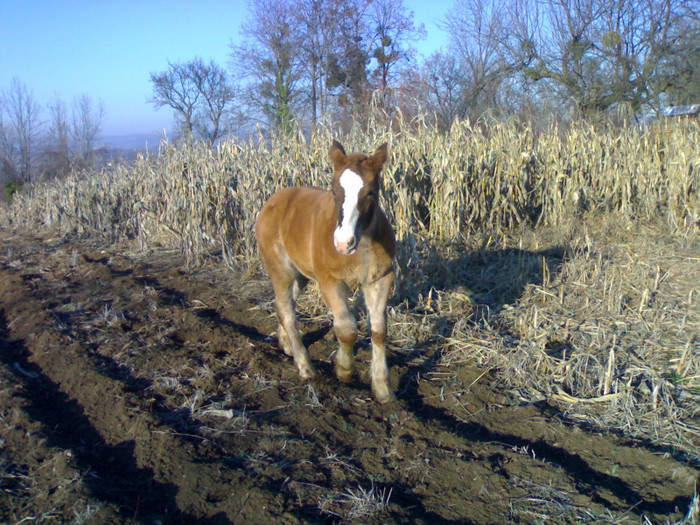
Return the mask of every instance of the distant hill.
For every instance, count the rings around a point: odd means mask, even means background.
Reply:
[[[147,148],[150,150],[157,150],[161,140],[161,135],[156,133],[150,134],[139,134],[117,135],[106,135],[99,138],[99,144],[111,150],[143,150]]]

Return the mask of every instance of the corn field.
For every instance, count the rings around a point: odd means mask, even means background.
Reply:
[[[393,224],[407,262],[418,237],[440,243],[460,241],[467,234],[486,230],[497,233],[526,225],[552,225],[573,216],[598,212],[615,213],[630,220],[662,217],[677,229],[700,221],[700,130],[695,122],[642,132],[630,128],[603,134],[582,123],[563,135],[555,129],[537,136],[531,129],[495,123],[484,132],[460,121],[445,135],[419,121],[397,123],[393,130],[370,133],[353,132],[343,140],[347,150],[370,151],[383,141],[389,142],[390,160],[383,173],[383,205]],[[2,223],[24,228],[52,227],[81,236],[96,236],[109,240],[136,239],[142,248],[166,247],[179,248],[192,264],[214,249],[221,249],[227,262],[239,255],[252,262],[256,252],[252,231],[257,212],[268,197],[279,188],[291,185],[329,186],[331,169],[326,155],[334,133],[326,127],[306,139],[301,133],[290,137],[246,142],[227,141],[212,149],[200,144],[165,145],[157,155],[144,155],[131,165],[77,174],[56,182],[37,185],[16,196],[10,208],[0,210]]]

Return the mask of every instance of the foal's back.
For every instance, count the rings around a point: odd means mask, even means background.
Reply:
[[[308,278],[316,280],[312,253],[314,249],[318,249],[318,239],[324,237],[322,230],[330,228],[333,211],[332,201],[329,197],[329,192],[313,187],[293,187],[280,190],[270,198],[260,212],[256,225],[256,236],[264,258],[267,262],[270,258],[267,252],[271,251],[274,258],[290,262]]]

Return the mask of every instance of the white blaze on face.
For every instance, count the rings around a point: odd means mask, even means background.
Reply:
[[[354,250],[348,252],[347,249],[355,234],[355,230],[359,216],[358,205],[359,193],[364,184],[363,179],[356,173],[347,168],[340,176],[339,181],[344,190],[344,200],[342,204],[342,223],[338,225],[334,233],[334,239],[337,250],[346,253],[353,253]]]

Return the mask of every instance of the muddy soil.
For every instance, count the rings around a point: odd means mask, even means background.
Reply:
[[[0,231],[0,523],[174,524],[279,523],[493,524],[522,523],[664,523],[681,519],[687,513],[699,471],[668,450],[571,424],[557,406],[525,404],[492,387],[491,375],[475,368],[448,369],[440,362],[440,340],[428,340],[413,349],[393,349],[390,360],[398,401],[385,408],[372,401],[367,375],[368,339],[360,340],[357,351],[360,372],[354,384],[340,384],[333,375],[330,357],[335,346],[328,320],[301,320],[306,342],[321,377],[310,384],[299,380],[292,362],[276,346],[271,290],[261,275],[231,272],[216,260],[195,271],[185,271],[176,253],[135,254],[120,246],[101,247],[56,237]]]

